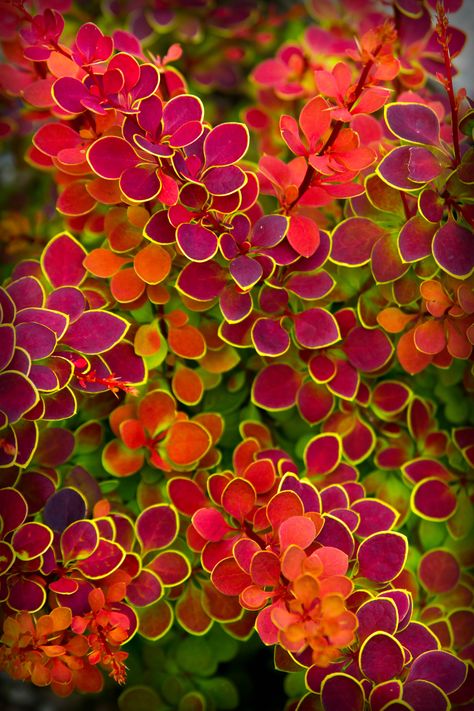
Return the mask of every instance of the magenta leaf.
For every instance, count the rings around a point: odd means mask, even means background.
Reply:
[[[359,217],[351,217],[339,224],[335,229],[332,235],[332,246],[330,258],[334,262],[351,266],[361,266],[369,261],[373,247],[377,241],[384,233],[384,229],[367,218]]]
[[[302,384],[298,391],[297,400],[298,408],[303,418],[310,424],[315,424],[326,419],[334,407],[335,400],[333,396],[325,386],[310,381]]]
[[[365,696],[362,684],[356,679],[348,674],[340,673],[331,674],[324,679],[321,686],[321,700],[324,711],[340,711],[341,707],[341,700],[344,699],[344,706],[346,711],[363,711],[365,704]]]
[[[104,539],[99,539],[98,545],[92,553],[79,563],[78,562],[77,567],[87,578],[94,579],[99,579],[107,576],[119,568],[125,557],[125,551],[117,544],[111,541]]]
[[[401,190],[409,191],[418,190],[421,186],[415,182],[410,177],[410,163],[412,160],[412,170],[415,170],[417,151],[421,151],[420,158],[422,159],[425,154],[430,152],[426,149],[415,147],[403,146],[395,148],[384,157],[377,168],[377,173],[388,185]]]
[[[362,645],[359,656],[359,661],[361,670],[365,676],[375,683],[380,683],[391,679],[400,675],[405,663],[405,659],[402,646],[389,634],[377,631],[367,638]]]
[[[288,218],[282,215],[267,215],[260,218],[253,227],[251,241],[254,246],[269,248],[279,244],[287,233],[289,222]]]
[[[294,316],[295,335],[298,342],[302,347],[309,348],[325,348],[337,342],[341,338],[337,321],[331,313],[322,308],[312,308]]]
[[[128,199],[134,202],[144,202],[154,199],[159,194],[161,187],[161,183],[158,177],[154,166],[146,165],[133,165],[128,167],[121,173],[119,185],[121,190]]]
[[[390,635],[396,632],[398,624],[398,612],[395,603],[391,600],[382,597],[370,600],[361,605],[357,611],[357,616],[359,624],[357,632],[359,639],[362,641],[377,631],[383,631]]]
[[[101,353],[108,350],[118,343],[124,335],[129,326],[128,322],[124,319],[114,314],[98,310],[91,310],[85,312],[70,326],[62,340],[63,344],[83,354],[94,354]]]
[[[166,504],[156,504],[145,509],[138,517],[136,523],[136,528],[137,536],[144,552],[147,552],[165,547],[171,544],[176,537],[178,530],[178,517],[174,509],[170,506]]]
[[[163,589],[159,578],[155,572],[145,568],[137,575],[127,587],[127,598],[132,604],[140,607],[149,605],[160,599],[163,593]]]
[[[81,560],[86,559],[95,551],[99,544],[99,536],[97,526],[90,521],[84,520],[76,521],[69,525],[63,532],[60,539],[60,543],[62,558],[64,563],[74,560]]]
[[[25,561],[33,559],[45,553],[50,546],[53,540],[53,531],[44,524],[31,522],[25,523],[16,530],[11,540],[11,544],[18,558]]]
[[[225,285],[225,274],[219,265],[214,262],[210,261],[205,263],[193,263],[187,264],[178,276],[177,284],[177,288],[186,295],[200,301],[209,301],[217,297],[221,292]]]
[[[408,548],[407,539],[402,534],[391,532],[378,532],[370,536],[363,541],[358,550],[357,557],[359,565],[359,575],[379,583],[385,583],[395,578],[401,571],[404,567]]]
[[[38,402],[39,397],[35,388],[27,377],[21,373],[16,371],[4,371],[0,376],[0,412],[4,413],[9,423],[15,423],[29,410]]]
[[[42,608],[46,599],[46,592],[43,586],[33,580],[21,577],[15,581],[9,591],[8,604],[12,609],[20,611],[34,612]]]
[[[320,299],[328,295],[335,286],[335,281],[332,276],[322,269],[318,274],[306,274],[302,273],[293,275],[286,281],[285,285],[288,290],[303,299]]]
[[[345,338],[344,343],[344,350],[350,362],[354,367],[363,372],[372,372],[377,370],[387,363],[393,352],[393,345],[385,333],[380,329],[366,329],[358,325],[350,331]]]
[[[310,440],[305,449],[304,458],[308,477],[329,473],[334,470],[340,461],[341,455],[341,442],[340,437],[332,433],[325,433]]]
[[[41,263],[43,270],[53,287],[72,286],[77,286],[81,284],[86,275],[87,271],[82,264],[87,253],[80,243],[68,233],[62,233],[53,238],[48,244],[42,254]]]
[[[246,181],[246,176],[244,171],[237,166],[233,165],[217,167],[207,170],[203,178],[203,184],[211,195],[220,196],[230,195],[243,187]]]
[[[245,125],[238,123],[226,123],[217,126],[208,133],[204,142],[204,153],[207,166],[228,166],[238,162],[245,154],[248,148],[249,138],[248,130]]]
[[[259,406],[269,410],[285,410],[295,405],[298,391],[300,384],[300,375],[289,366],[284,364],[270,365],[263,370],[259,372],[254,381],[252,388],[252,399]],[[275,382],[280,384],[279,388],[274,387]]]
[[[87,159],[93,171],[99,176],[106,179],[119,179],[123,172],[128,168],[134,167],[140,160],[132,147],[128,142],[121,138],[116,136],[105,136],[94,142],[88,150],[87,155]]]
[[[416,215],[408,220],[400,231],[398,241],[398,245],[401,257],[406,262],[413,262],[424,258],[430,255],[433,238],[437,226],[427,221],[418,215]]]

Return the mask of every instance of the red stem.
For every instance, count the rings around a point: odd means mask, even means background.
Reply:
[[[443,82],[447,92],[451,109],[451,118],[453,141],[455,160],[455,164],[459,165],[461,161],[460,147],[458,127],[458,107],[453,87],[452,64],[447,33],[448,27],[448,21],[443,0],[438,0],[437,7],[437,25],[436,29],[438,36],[438,41],[442,48],[446,73],[446,80]]]
[[[362,71],[355,89],[353,98],[346,108],[350,111],[359,97],[363,89],[369,73],[374,63],[375,58],[382,48],[382,43],[376,47],[371,59],[367,62]],[[291,210],[299,201],[309,187],[316,171],[311,165],[308,165],[304,178],[299,188],[297,197],[288,206],[287,211]],[[339,120],[334,125],[331,133],[317,155],[320,156],[335,142],[345,122]]]

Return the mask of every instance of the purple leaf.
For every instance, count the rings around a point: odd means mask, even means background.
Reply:
[[[386,106],[385,111],[385,119],[390,129],[397,137],[412,143],[418,143],[432,145],[438,145],[440,140],[440,130],[439,121],[437,116],[433,109],[425,105],[417,103],[394,103]]]
[[[75,321],[84,312],[86,305],[86,300],[81,290],[75,287],[65,286],[54,290],[47,298],[46,303],[47,308],[59,311],[69,316],[71,322]]]
[[[219,302],[222,314],[228,323],[237,323],[243,320],[251,313],[253,306],[252,295],[248,292],[240,292],[230,283],[221,293]]]
[[[230,195],[243,187],[246,181],[246,174],[242,169],[234,165],[212,168],[205,173],[203,180],[204,185],[211,195],[221,196]]]
[[[260,263],[251,257],[246,255],[242,255],[231,261],[229,268],[230,273],[241,289],[246,290],[255,285],[263,275],[263,269]]]
[[[218,241],[216,235],[210,230],[201,226],[200,224],[188,223],[184,223],[179,226],[177,232],[177,242],[184,254],[191,260],[195,262],[204,262],[209,260],[216,255],[218,247]]]
[[[158,177],[154,166],[148,166],[133,165],[124,169],[120,177],[119,185],[121,190],[128,199],[134,202],[144,202],[156,198],[161,188],[161,182]]]
[[[471,232],[450,220],[437,231],[434,237],[432,246],[433,250],[433,255],[438,265],[446,272],[458,278],[463,279],[468,278],[474,269],[474,258],[473,237]]]
[[[272,247],[281,242],[285,236],[288,230],[289,222],[288,218],[282,215],[269,215],[259,218],[253,227],[251,239],[252,245],[267,248]]]
[[[0,374],[0,411],[5,414],[10,424],[16,422],[38,402],[39,397],[37,391],[25,375],[15,371],[6,371]]]
[[[163,132],[167,135],[172,135],[182,126],[190,122],[202,122],[204,113],[204,108],[202,102],[198,97],[191,95],[180,95],[170,99],[166,104],[163,111]],[[141,110],[143,104],[140,107]]]
[[[315,274],[310,274],[302,273],[293,275],[286,281],[285,285],[287,289],[301,298],[310,300],[315,299],[320,299],[328,295],[335,285],[335,281],[331,275],[323,270]]]
[[[377,168],[377,172],[382,179],[391,186],[398,189],[409,191],[418,190],[421,186],[413,182],[409,177],[409,167],[412,156],[412,152],[417,148],[406,146],[402,146],[394,149],[384,157]],[[424,151],[427,149],[417,149]]]
[[[263,356],[270,356],[275,357],[284,354],[288,349],[290,345],[290,339],[288,334],[282,326],[280,320],[276,320],[269,318],[258,318],[252,328],[252,339],[258,353]]]
[[[427,183],[439,176],[442,171],[442,167],[437,159],[428,149],[421,147],[411,147],[408,163],[408,176],[410,180],[419,183]]]
[[[462,684],[466,678],[467,668],[465,662],[446,651],[442,650],[434,650],[425,652],[416,658],[411,667],[407,678],[407,682],[413,681],[418,679],[428,681],[434,684],[443,690],[446,694],[450,694],[457,690]]]
[[[54,530],[61,532],[74,522],[84,518],[86,514],[86,502],[84,498],[76,489],[65,487],[53,495],[47,502],[43,514],[43,522]]]

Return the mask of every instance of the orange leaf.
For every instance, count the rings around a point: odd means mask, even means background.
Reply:
[[[210,433],[213,445],[220,439],[224,430],[224,422],[222,416],[216,413],[208,413],[200,413],[193,418],[193,421],[197,422],[205,427],[206,430]]]
[[[195,405],[201,400],[204,390],[203,382],[197,372],[187,367],[181,367],[176,370],[172,380],[172,388],[174,393],[178,400],[187,405]]]
[[[40,647],[47,657],[56,657],[64,655],[66,650],[62,645],[41,645]]]
[[[416,318],[416,315],[412,315],[406,314],[397,307],[389,307],[382,310],[377,316],[377,322],[389,333],[398,333],[402,331],[409,322]]]
[[[168,335],[168,344],[171,350],[179,356],[186,358],[202,358],[206,352],[206,343],[203,336],[197,328],[189,324],[178,328],[170,327]]]
[[[159,350],[161,343],[161,336],[155,321],[151,324],[146,324],[139,327],[136,333],[134,341],[134,346],[136,354],[142,356],[150,356],[154,354]]]
[[[142,230],[150,218],[150,214],[144,207],[137,205],[132,205],[127,208],[127,216],[130,223],[134,226]]]
[[[104,468],[111,474],[120,477],[125,477],[130,476],[140,470],[144,462],[144,455],[140,450],[136,452],[132,451],[125,447],[121,441],[117,440],[112,440],[105,447],[102,454],[102,460]]]
[[[70,625],[72,620],[72,613],[70,607],[57,607],[52,610],[49,616],[52,620],[54,631],[59,631],[67,629]]]
[[[170,296],[168,291],[164,285],[160,284],[155,285],[147,285],[147,294],[148,298],[152,303],[162,305],[168,303]]]
[[[126,447],[133,450],[137,449],[145,445],[146,441],[146,436],[143,425],[139,420],[131,419],[121,423],[120,428],[120,435]]]
[[[431,363],[432,356],[421,352],[416,347],[414,340],[414,330],[411,330],[401,336],[397,346],[397,354],[399,362],[405,371],[412,375],[422,371]]]
[[[74,182],[66,187],[57,200],[57,210],[64,215],[73,216],[77,216],[84,215],[92,211],[96,205],[96,201],[87,190],[83,182]]]
[[[188,323],[188,317],[186,313],[180,309],[174,309],[166,314],[164,318],[169,326],[175,327],[179,327],[183,326]]]
[[[212,350],[208,350],[204,357],[200,361],[200,365],[207,371],[211,373],[222,373],[227,372],[233,368],[239,361],[240,357],[235,349],[229,345],[226,346],[217,351]]]
[[[118,437],[119,435],[119,427],[121,423],[126,420],[134,417],[136,413],[136,407],[134,403],[127,403],[119,406],[112,411],[109,417],[109,422],[113,433]]]
[[[98,177],[89,181],[86,186],[89,193],[98,203],[109,205],[113,205],[121,202],[122,198],[118,180],[108,180]]]
[[[134,264],[135,270],[142,280],[149,284],[157,284],[163,281],[168,275],[171,269],[171,258],[168,252],[164,248],[157,244],[149,244],[137,253],[134,259]]]
[[[211,438],[209,434],[198,422],[187,421],[175,423],[170,429],[166,441],[165,447],[169,458],[172,463],[178,466],[188,466],[196,462],[205,455],[211,445]]]
[[[123,265],[130,261],[129,260],[116,254],[108,249],[103,248],[99,248],[91,251],[86,257],[83,263],[84,267],[95,276],[106,278],[112,276],[118,272]]]
[[[51,673],[48,668],[38,663],[34,663],[33,670],[31,676],[31,681],[37,686],[46,686],[50,684],[51,680]]]
[[[105,217],[104,229],[109,241],[110,246],[115,251],[120,252],[124,252],[138,246],[141,242],[143,238],[142,230],[137,228],[128,221],[127,212],[124,208],[117,207],[108,211]]]
[[[139,298],[143,293],[145,289],[145,285],[132,267],[128,267],[118,272],[112,277],[110,285],[112,294],[117,301],[124,303],[129,303]]]
[[[176,417],[176,404],[174,399],[168,392],[161,390],[154,390],[147,394],[141,401],[138,407],[138,415],[140,420],[146,429],[150,436],[154,437],[157,433],[167,429]]]

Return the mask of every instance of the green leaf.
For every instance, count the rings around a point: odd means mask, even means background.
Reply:
[[[163,702],[158,695],[152,688],[145,686],[131,686],[126,689],[120,696],[118,700],[118,704],[120,711],[157,711],[161,708],[164,708]]]
[[[180,643],[176,650],[175,658],[180,667],[186,672],[200,676],[209,676],[216,672],[218,662],[212,648],[204,638],[189,636]]]

